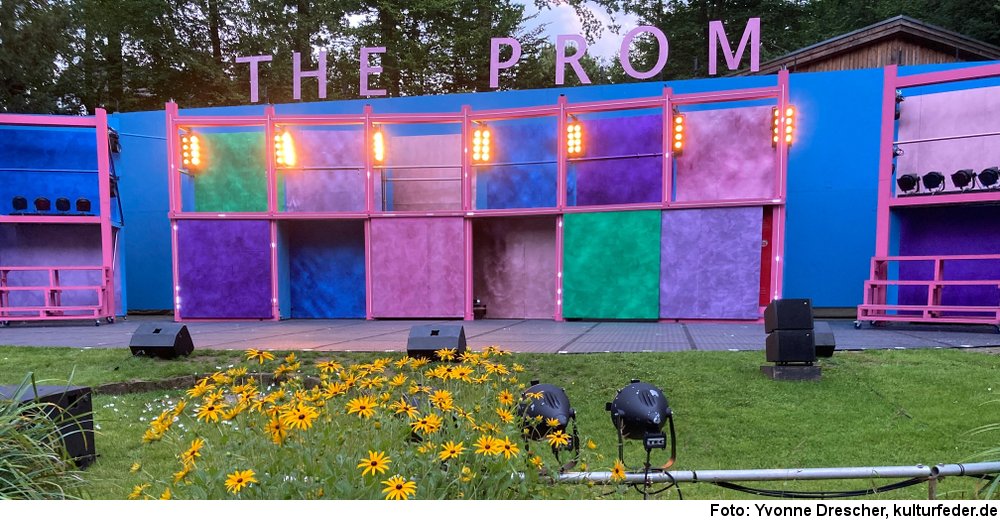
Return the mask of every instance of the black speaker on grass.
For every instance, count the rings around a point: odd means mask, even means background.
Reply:
[[[767,336],[766,343],[766,361],[781,364],[808,364],[816,361],[816,353],[815,336],[813,330],[776,330]]]
[[[182,324],[170,322],[159,322],[155,323],[142,323],[131,338],[130,349],[134,356],[150,356],[168,359],[190,354],[194,348],[191,336],[186,326]]]
[[[407,355],[411,357],[420,357],[436,359],[435,351],[443,349],[455,349],[456,357],[466,351],[466,338],[463,325],[419,325],[411,328],[407,343]]]
[[[813,317],[810,299],[777,299],[771,301],[765,310],[764,316],[765,326],[765,332],[770,333],[777,329],[788,330],[813,330]]]
[[[834,335],[829,323],[825,322],[815,322],[814,327],[815,337],[816,353],[816,357],[831,358],[834,352],[836,344]]]
[[[79,468],[84,468],[96,460],[94,433],[92,393],[90,387],[64,386],[38,386],[28,388],[19,398],[21,402],[37,401],[43,404],[44,413],[58,425],[59,435],[69,456]],[[16,397],[18,386],[0,386],[0,400],[10,400]]]

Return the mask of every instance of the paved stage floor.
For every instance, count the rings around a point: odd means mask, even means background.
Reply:
[[[409,320],[288,320],[279,322],[198,322],[188,324],[196,349],[261,349],[329,351],[404,351],[410,327],[418,324],[447,323],[464,325],[470,348],[476,349],[495,344],[515,352],[554,353],[631,352],[763,350],[765,337],[763,324],[721,323],[559,322],[540,320],[419,321]],[[855,329],[851,320],[830,321],[839,349],[940,348],[1000,347],[1000,337],[991,326],[939,326],[892,324],[883,327]],[[12,323],[8,328],[0,328],[0,345],[93,348],[126,348],[132,334],[142,322],[168,321],[169,317],[133,316],[128,319],[95,327],[91,321],[65,324]]]

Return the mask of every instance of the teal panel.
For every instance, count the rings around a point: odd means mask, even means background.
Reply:
[[[238,133],[201,133],[203,150],[202,155],[206,164],[202,170],[194,173],[195,211],[202,212],[267,212],[267,185],[263,134],[259,132],[240,132]]]
[[[584,213],[569,214],[564,217],[564,251],[563,316],[567,318],[602,319],[657,319],[659,314],[660,225],[661,211],[645,211]]]

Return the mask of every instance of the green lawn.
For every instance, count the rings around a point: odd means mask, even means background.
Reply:
[[[842,352],[823,362],[822,382],[772,382],[760,374],[761,352],[701,352],[570,355],[514,355],[512,361],[526,366],[522,379],[537,379],[564,387],[577,411],[581,437],[596,441],[600,458],[590,460],[592,470],[608,470],[616,454],[614,431],[604,406],[631,377],[651,382],[665,390],[675,414],[679,451],[676,469],[735,469],[930,464],[965,461],[983,449],[999,445],[997,436],[970,436],[967,431],[1000,418],[995,393],[1000,392],[999,357],[975,351],[941,350]],[[92,498],[123,498],[133,485],[145,479],[145,470],[161,476],[176,465],[173,448],[162,444],[144,445],[139,441],[153,414],[147,406],[155,400],[176,400],[182,390],[114,396],[98,395],[95,399],[99,460],[86,473]],[[211,372],[242,362],[241,353],[201,351],[187,360],[165,361],[130,357],[127,350],[96,350],[0,347],[0,382],[17,383],[32,369],[39,380],[65,380],[72,372],[74,384],[95,385],[101,383]],[[864,488],[874,483],[855,481],[796,483],[761,483],[759,487],[805,490],[840,490]],[[684,498],[755,498],[704,484],[683,485]],[[938,496],[973,499],[975,480],[952,478],[942,482]],[[601,486],[568,486],[553,496],[595,497],[609,491]],[[886,499],[913,499],[926,497],[927,487],[922,485],[877,496]],[[373,354],[299,354],[304,360],[333,358],[347,362],[373,359]],[[145,468],[137,474],[129,474],[128,467],[140,457]],[[628,450],[626,462],[637,463],[640,450]],[[654,454],[654,463],[665,461],[665,454]],[[639,498],[637,493],[611,497]],[[672,492],[660,496],[677,498]]]

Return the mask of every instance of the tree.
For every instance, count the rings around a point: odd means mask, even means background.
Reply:
[[[71,56],[68,34],[71,30],[68,4],[64,2],[47,2],[28,0],[0,0],[0,59],[0,112],[78,113],[78,107],[72,101],[72,90],[61,77]]]

